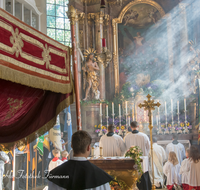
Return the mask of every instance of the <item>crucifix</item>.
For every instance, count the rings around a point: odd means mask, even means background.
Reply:
[[[141,102],[138,106],[141,108],[144,107],[144,110],[148,110],[149,124],[150,133],[151,149],[152,170],[152,177],[153,179],[152,190],[155,190],[156,188],[154,184],[154,173],[153,158],[153,150],[152,135],[152,131],[153,127],[152,122],[152,116],[151,118],[152,114],[151,111],[154,110],[155,110],[156,105],[158,108],[161,104],[159,102],[155,103],[154,102],[153,98],[151,101],[151,95],[148,94],[147,96],[148,100],[146,100],[148,101],[144,100],[144,104],[141,104]]]

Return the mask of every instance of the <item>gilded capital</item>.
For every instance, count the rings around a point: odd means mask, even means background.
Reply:
[[[109,23],[109,16],[110,15],[106,14],[104,16],[104,25],[106,25],[106,27]]]
[[[96,13],[89,13],[88,16],[90,19],[94,20],[95,24],[103,24],[103,20],[104,16],[103,12],[100,12]]]
[[[71,5],[69,9],[69,15],[72,26],[73,25],[75,24],[76,12],[75,8]]]
[[[76,13],[78,14],[78,19],[80,24],[84,24],[85,14],[86,13],[80,12]]]

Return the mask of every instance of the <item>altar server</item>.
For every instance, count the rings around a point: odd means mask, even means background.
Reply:
[[[131,125],[132,133],[127,134],[124,139],[126,147],[126,150],[128,150],[131,146],[136,145],[134,146],[139,146],[141,149],[143,153],[143,156],[148,156],[150,148],[150,143],[149,139],[147,135],[138,131],[139,126],[138,125],[136,121],[132,121],[134,122],[131,122]]]
[[[169,153],[169,152],[173,151],[175,152],[179,162],[179,164],[181,164],[185,157],[185,150],[184,145],[178,142],[178,138],[177,134],[173,134],[172,138],[172,142],[167,145],[166,148],[166,154],[168,157]]]
[[[100,141],[99,142],[99,147],[103,147],[103,155],[104,157],[108,157],[123,156],[123,155],[125,151],[125,145],[123,140],[122,137],[116,134],[114,134],[114,127],[113,125],[109,125],[108,128],[108,133],[101,137]]]
[[[160,187],[162,186],[163,188],[164,182],[163,165],[163,163],[167,160],[165,151],[163,147],[157,144],[157,138],[155,137],[153,137],[153,157],[154,173],[154,185],[159,188]],[[151,170],[152,168],[151,163],[153,162],[150,162]],[[151,158],[151,151],[150,153],[150,160]],[[152,180],[152,175],[151,178]],[[151,175],[151,172],[150,173]]]
[[[90,154],[91,145],[90,145],[92,140],[91,136],[85,131],[81,130],[76,132],[72,135],[72,143],[71,145],[73,149],[73,158],[52,170],[47,176],[48,180],[50,181],[49,184],[49,190],[62,190],[66,189],[71,190],[85,189],[90,190],[110,190],[109,182],[114,179],[105,172],[93,164],[88,161],[87,158]]]
[[[183,160],[181,164],[180,173],[182,176],[182,184],[183,190],[189,190],[189,172],[187,170],[189,162],[190,162],[189,157],[189,149],[190,151],[189,147],[187,150],[186,148],[186,159]]]
[[[189,159],[190,163],[187,166],[187,170],[189,173],[189,181],[188,179],[189,186],[189,190],[200,190],[200,155],[197,147],[193,146],[191,146],[189,155]]]
[[[52,153],[53,153],[54,158],[50,161],[49,166],[49,171],[50,171],[56,167],[62,164],[64,162],[59,159],[60,155],[60,151],[57,149],[53,149]]]
[[[175,152],[171,151],[168,156],[168,160],[165,164],[163,168],[163,171],[164,173],[167,177],[167,184],[166,182],[167,188],[169,190],[171,190],[175,187],[173,186],[177,187],[174,189],[182,189],[180,188],[181,182],[181,175],[179,174],[180,170],[180,165],[179,163]]]

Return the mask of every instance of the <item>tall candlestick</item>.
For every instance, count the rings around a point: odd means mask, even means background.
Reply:
[[[132,121],[134,121],[135,120],[134,115],[134,102],[132,105]]]
[[[158,108],[158,114],[159,112],[159,106]],[[159,102],[159,100],[156,101]]]
[[[108,105],[106,105],[106,116],[108,116]]]
[[[112,114],[114,114],[114,103],[112,101]]]
[[[119,117],[121,117],[121,105],[119,103]]]
[[[126,111],[126,115],[127,113],[127,100],[125,103]]]
[[[128,124],[130,127],[130,115],[128,118]]]
[[[158,127],[158,115],[156,115],[156,121]]]
[[[177,101],[177,113],[179,113],[179,101]]]
[[[186,99],[184,99],[184,109],[186,112]]]
[[[91,156],[94,157],[94,147],[92,147]]]
[[[166,100],[165,103],[165,113],[167,116],[167,109]]]
[[[100,147],[100,157],[104,156],[103,155],[103,147]]]
[[[173,99],[171,99],[171,112],[173,112]]]
[[[100,103],[100,117],[102,114],[102,103]]]

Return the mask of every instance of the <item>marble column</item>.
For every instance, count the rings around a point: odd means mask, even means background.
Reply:
[[[97,52],[98,53],[102,53],[102,46],[103,30],[103,16],[104,16],[102,12],[98,12],[100,13],[96,13],[94,14],[95,28],[95,48]],[[105,96],[105,69],[103,65],[103,64],[100,63],[99,65],[100,71],[100,80],[99,85],[100,95],[100,99],[104,99],[104,101],[106,97]]]

